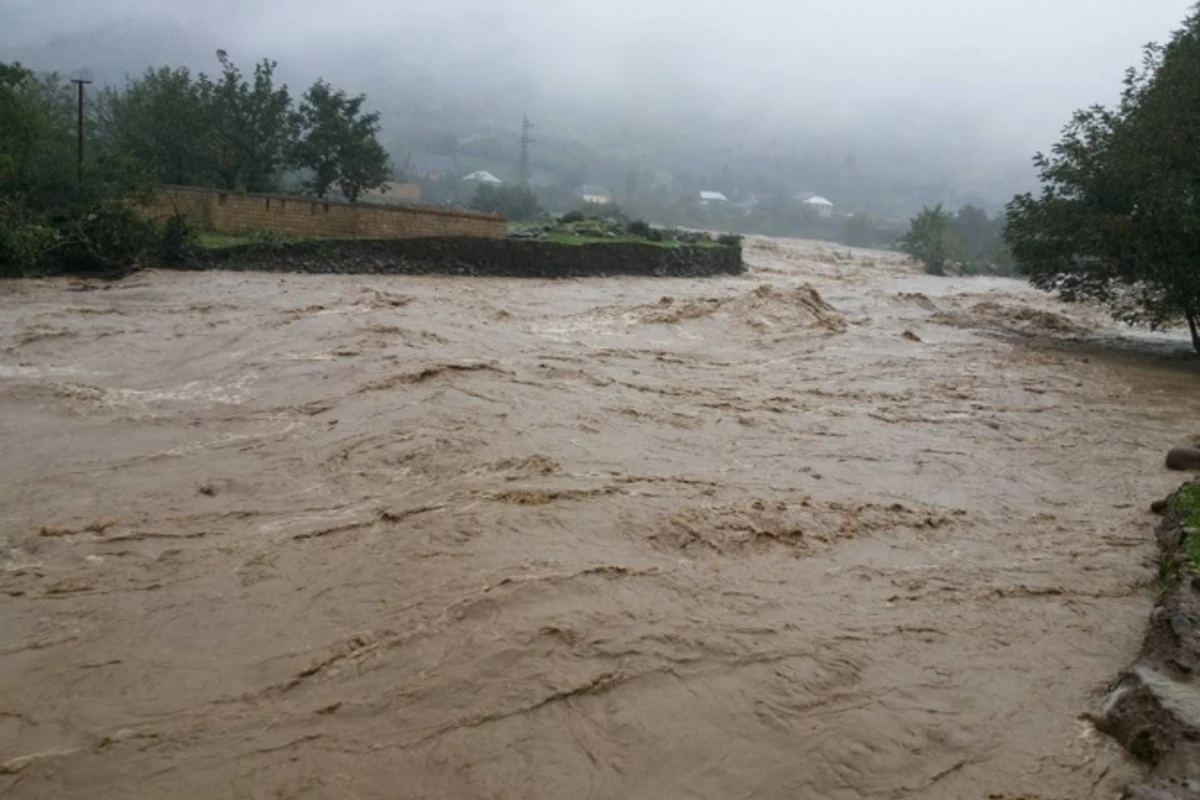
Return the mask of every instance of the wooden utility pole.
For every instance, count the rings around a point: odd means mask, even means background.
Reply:
[[[77,173],[78,182],[82,186],[83,176],[84,150],[84,86],[92,83],[92,81],[81,78],[74,78],[70,80],[78,86],[78,141],[77,154],[78,158]]]

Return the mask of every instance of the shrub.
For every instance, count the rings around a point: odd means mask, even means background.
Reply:
[[[43,224],[22,206],[9,200],[0,200],[0,276],[17,276],[29,274],[40,269],[45,255],[57,240],[57,233],[52,227]]]
[[[618,221],[624,223],[628,222],[628,218],[617,204],[613,203],[594,203],[586,202],[581,205],[580,211],[588,218],[595,219],[609,219]]]
[[[84,272],[121,271],[137,263],[160,243],[160,234],[156,225],[138,214],[131,205],[120,200],[104,200],[58,222],[59,238],[53,249],[46,254],[45,265],[53,271]]]
[[[573,210],[563,215],[560,219],[560,223],[567,224],[581,222],[586,219],[585,215],[579,210]]]
[[[266,227],[253,230],[248,237],[252,243],[266,245],[274,247],[284,244],[288,241],[288,237],[284,234],[276,229]]]
[[[742,245],[744,237],[738,234],[724,233],[718,236],[716,240],[718,244],[725,246],[738,247]]]
[[[961,235],[953,223],[953,217],[939,204],[932,208],[927,207],[911,221],[909,231],[900,242],[900,249],[914,260],[923,264],[928,275],[945,276],[947,267],[959,264],[963,261],[964,248]]]
[[[162,237],[162,250],[161,254],[164,264],[177,265],[182,263],[195,243],[195,236],[183,215],[178,213],[171,216],[164,225]]]
[[[651,226],[643,220],[635,220],[627,226],[628,233],[634,235],[644,238],[650,238],[652,230]]]

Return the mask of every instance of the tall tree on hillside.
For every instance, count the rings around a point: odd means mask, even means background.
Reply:
[[[299,134],[291,150],[293,164],[312,170],[312,177],[306,181],[306,187],[320,198],[325,196],[335,184],[353,203],[363,191],[382,186],[391,176],[387,153],[377,140],[380,116],[377,112],[363,113],[364,95],[348,96],[343,90],[336,90],[319,79],[305,94],[293,121]]]
[[[964,249],[961,236],[955,227],[953,216],[944,210],[943,205],[939,204],[933,208],[926,208],[911,221],[910,229],[900,242],[901,251],[923,264],[928,273],[934,275],[946,275],[946,267],[962,260]]]
[[[223,72],[215,81],[202,74],[198,80],[199,95],[208,112],[213,137],[210,154],[219,185],[229,190],[270,191],[277,187],[278,175],[286,163],[286,156],[294,135],[291,99],[286,85],[276,87],[274,81],[276,62],[265,59],[255,65],[253,81],[247,81],[223,50],[217,53]]]
[[[214,177],[212,127],[209,110],[202,101],[198,85],[187,69],[162,67],[148,70],[142,77],[131,80],[123,90],[110,87],[102,91],[97,101],[100,135],[109,146],[136,159],[160,182],[187,185],[207,185]]]
[[[1039,154],[1035,159],[1043,185],[1040,196],[1020,195],[1009,204],[1006,237],[1017,265],[1038,287],[1057,292],[1065,301],[1094,300],[1107,304],[1120,319],[1156,328],[1186,318],[1195,348],[1200,353],[1200,11],[1195,11],[1166,46],[1148,45],[1141,68],[1127,72],[1120,104],[1114,109],[1096,107],[1077,112],[1049,156]]]

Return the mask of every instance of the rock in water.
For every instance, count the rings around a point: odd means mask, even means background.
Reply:
[[[1200,448],[1190,447],[1179,447],[1170,450],[1166,458],[1166,468],[1174,470],[1200,470]]]

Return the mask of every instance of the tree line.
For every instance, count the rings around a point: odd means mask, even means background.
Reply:
[[[217,53],[220,70],[214,77],[180,68],[150,69],[121,86],[102,89],[86,107],[86,161],[81,175],[76,175],[76,88],[59,74],[37,75],[19,64],[0,63],[0,274],[19,273],[41,268],[106,268],[127,262],[151,245],[156,234],[135,212],[136,204],[146,202],[155,187],[164,184],[208,186],[234,191],[277,192],[286,173],[299,175],[305,192],[324,198],[336,189],[353,203],[363,192],[383,186],[392,177],[388,155],[379,142],[380,114],[364,110],[366,96],[349,94],[319,79],[297,99],[275,78],[276,62],[262,59],[248,76],[222,50]]]
[[[295,103],[286,85],[275,85],[276,62],[264,59],[253,66],[253,75],[246,77],[222,50],[217,52],[221,73],[211,78],[204,73],[194,76],[185,68],[153,68],[121,88],[107,87],[97,99],[97,136],[107,145],[138,160],[159,182],[261,192],[278,190],[281,177],[286,170],[307,170],[303,188],[321,198],[337,187],[350,200],[390,179],[389,158],[378,141],[379,113],[364,113],[365,95],[351,96],[319,79]]]
[[[1040,192],[1018,195],[1008,204],[1001,237],[1018,271],[1038,286],[1069,302],[1096,301],[1108,307],[1119,320],[1156,329],[1186,321],[1195,350],[1200,354],[1200,11],[1195,10],[1166,44],[1147,45],[1141,65],[1126,72],[1120,100],[1114,108],[1096,106],[1076,112],[1049,154],[1038,153],[1034,158],[1041,184]],[[942,272],[957,263],[958,241],[953,220],[941,207],[926,209],[914,219],[901,247],[933,272]]]

